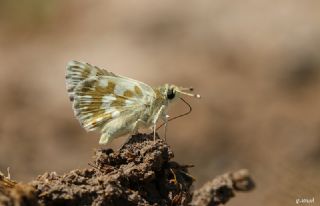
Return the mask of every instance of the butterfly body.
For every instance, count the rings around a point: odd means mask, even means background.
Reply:
[[[160,117],[165,122],[167,122],[166,110],[169,103],[175,99],[179,92],[179,88],[173,85],[166,84],[157,88],[153,88],[139,81],[117,75],[89,64],[75,61],[70,61],[67,66],[66,83],[70,99],[73,103],[73,107],[75,115],[81,124],[87,131],[100,130],[101,133],[100,144],[105,144],[117,137],[130,133],[136,133],[139,128],[149,128],[153,127],[154,131],[157,122]]]

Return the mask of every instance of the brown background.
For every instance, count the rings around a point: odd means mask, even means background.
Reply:
[[[216,175],[231,170],[249,168],[258,186],[255,191],[232,200],[229,205],[295,205],[296,197],[314,198],[317,205],[320,201],[320,108],[320,5],[319,1],[269,1],[227,1],[223,0],[177,1],[84,1],[25,0],[17,1],[5,0],[0,3],[0,170],[4,172],[10,166],[12,179],[26,182],[47,171],[56,171],[61,174],[72,169],[87,167],[93,153],[93,148],[98,147],[99,133],[86,133],[79,125],[73,114],[66,90],[64,77],[66,63],[70,60],[81,60],[110,70],[116,73],[142,81],[154,86],[165,83],[173,83],[184,86],[194,86],[202,96],[202,100],[188,99],[194,110],[193,114],[169,123],[168,140],[179,162],[197,165],[191,172],[197,179],[195,188]],[[178,115],[186,109],[181,101],[171,106],[170,116]],[[109,146],[117,148],[126,138],[120,138]]]

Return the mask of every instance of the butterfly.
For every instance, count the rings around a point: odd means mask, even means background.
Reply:
[[[66,71],[66,82],[68,94],[70,99],[73,104],[73,108],[75,115],[82,126],[88,131],[100,130],[101,134],[99,144],[107,144],[115,138],[131,133],[137,133],[139,128],[153,128],[154,138],[156,130],[156,123],[160,118],[164,121],[165,129],[168,121],[167,109],[168,105],[182,95],[186,95],[200,98],[200,95],[191,93],[186,91],[192,91],[192,88],[185,88],[167,84],[154,88],[142,82],[112,73],[108,71],[86,63],[75,61],[71,61],[67,64]]]

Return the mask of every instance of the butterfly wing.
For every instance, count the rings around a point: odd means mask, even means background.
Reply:
[[[114,74],[103,69],[101,69],[95,66],[90,65],[90,64],[77,61],[71,61],[67,63],[66,72],[66,83],[69,96],[71,101],[73,101],[74,91],[77,85],[84,80],[85,80],[91,77],[97,77],[106,75],[109,76],[116,76]]]
[[[89,131],[100,129],[107,123],[114,119],[122,117],[126,114],[142,111],[144,108],[155,96],[154,90],[149,86],[141,82],[124,77],[118,76],[106,71],[103,73],[95,73],[99,75],[90,75],[81,81],[77,83],[72,92],[73,100],[73,106],[76,116],[84,128]],[[88,74],[95,74],[94,73],[88,71]],[[97,67],[90,67],[93,69],[97,69]]]

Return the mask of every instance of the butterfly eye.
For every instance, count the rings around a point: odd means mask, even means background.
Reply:
[[[173,89],[169,89],[167,93],[167,98],[170,100],[174,98],[175,97],[175,93]]]

